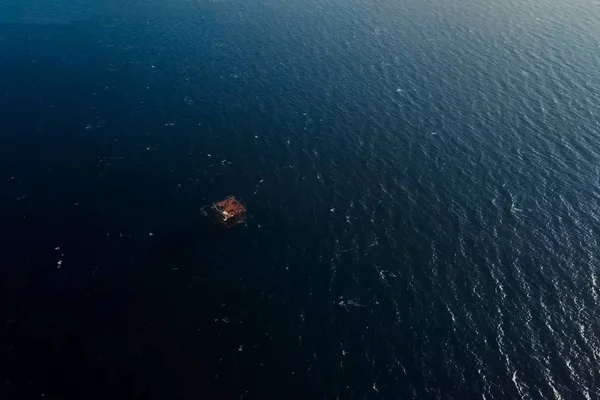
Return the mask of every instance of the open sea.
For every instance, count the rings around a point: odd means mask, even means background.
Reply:
[[[15,399],[600,399],[600,3],[596,0],[2,0],[0,8],[0,399]],[[206,206],[231,194],[248,207],[247,223],[226,230],[213,224]]]

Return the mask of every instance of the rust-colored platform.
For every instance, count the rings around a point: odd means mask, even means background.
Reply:
[[[246,207],[233,196],[230,196],[225,199],[221,201],[214,203],[212,207],[217,216],[217,220],[221,223],[228,227],[232,226],[245,221],[246,213]]]

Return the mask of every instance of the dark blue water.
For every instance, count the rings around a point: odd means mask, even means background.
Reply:
[[[600,231],[600,6],[594,1],[539,1],[295,0],[47,1],[10,1],[0,4],[0,389],[3,399],[148,399],[402,399],[406,398],[559,399],[600,399],[599,239]],[[250,216],[246,224],[225,231],[212,224],[203,207],[232,193],[246,203]]]

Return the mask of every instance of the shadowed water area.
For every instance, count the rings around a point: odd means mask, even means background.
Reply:
[[[451,399],[600,399],[599,247],[600,221],[600,6],[594,1],[382,0],[282,0],[10,1],[0,5],[0,351],[0,393],[3,399],[91,399],[124,398],[197,399]],[[223,230],[212,223],[206,206],[231,194],[240,198],[249,209],[246,224]]]

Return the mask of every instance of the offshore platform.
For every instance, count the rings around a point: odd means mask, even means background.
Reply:
[[[212,209],[216,216],[217,222],[227,227],[230,227],[236,225],[245,221],[246,217],[246,207],[233,196],[230,196],[225,199],[217,202],[212,205]]]

